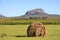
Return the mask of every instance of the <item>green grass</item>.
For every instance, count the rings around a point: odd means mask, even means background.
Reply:
[[[60,25],[46,25],[46,29],[47,33],[46,31],[46,36],[44,37],[22,37],[27,35],[26,31],[28,26],[29,25],[0,25],[0,40],[60,40]],[[8,35],[6,36],[2,38],[1,39],[1,35],[4,33],[6,33]],[[20,37],[15,37],[18,35],[22,36]]]

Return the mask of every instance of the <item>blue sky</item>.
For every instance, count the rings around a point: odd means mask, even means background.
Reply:
[[[42,8],[46,13],[51,14],[55,14],[60,15],[60,0],[0,0],[0,14],[10,17],[11,16],[19,16],[24,15],[27,11],[38,8]]]

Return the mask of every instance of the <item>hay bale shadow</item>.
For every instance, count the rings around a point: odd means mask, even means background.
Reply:
[[[13,36],[16,37],[28,37],[25,35],[15,35],[17,36]]]
[[[21,35],[11,35],[11,36],[19,38],[22,37],[33,37],[33,36]]]

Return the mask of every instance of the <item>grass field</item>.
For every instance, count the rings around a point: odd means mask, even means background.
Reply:
[[[26,37],[27,33],[26,32],[28,25],[0,25],[0,40],[60,40],[60,25],[46,25],[46,32],[47,30],[46,35],[45,37]],[[8,35],[6,37],[5,35],[2,39],[1,37],[2,33],[3,35],[4,33]],[[22,36],[20,37],[16,37],[17,35]]]

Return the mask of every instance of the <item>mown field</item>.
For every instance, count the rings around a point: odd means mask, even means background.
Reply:
[[[46,35],[45,37],[26,37],[27,35],[26,31],[28,26],[29,25],[0,25],[0,40],[60,40],[60,25],[46,25],[46,32],[47,30]],[[1,38],[1,35],[5,33],[6,34],[8,35],[6,36],[5,36]],[[21,37],[16,37],[19,36]]]

